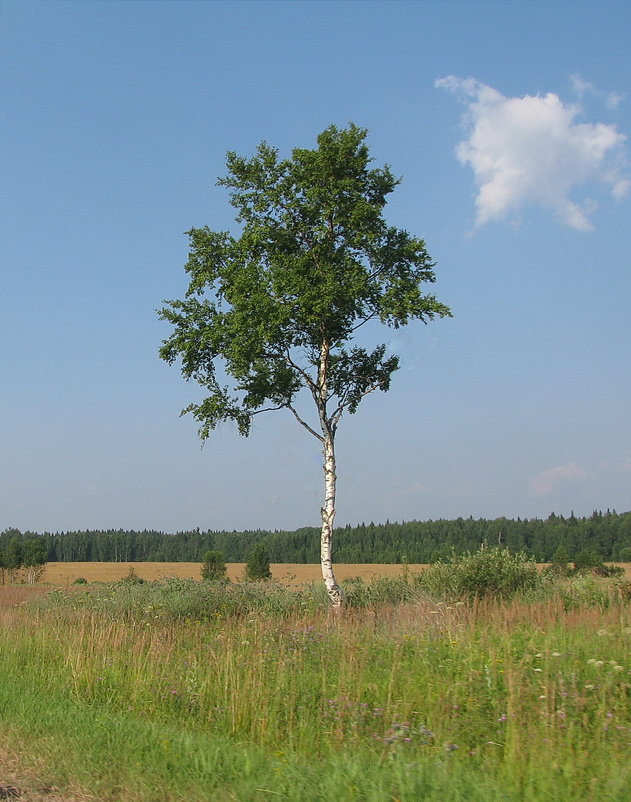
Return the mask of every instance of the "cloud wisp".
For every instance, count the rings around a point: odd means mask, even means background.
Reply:
[[[575,73],[570,76],[570,86],[573,92],[581,99],[587,95],[591,95],[605,101],[608,108],[613,109],[617,108],[624,99],[625,95],[615,92],[604,92],[598,89],[591,83],[583,80],[581,74]]]
[[[595,181],[603,183],[617,200],[624,197],[631,186],[631,181],[625,176],[624,135],[613,125],[576,122],[581,110],[578,105],[565,105],[554,92],[541,96],[506,97],[496,90],[472,78],[462,79],[452,75],[436,80],[435,86],[452,92],[468,107],[463,123],[469,136],[457,145],[456,154],[459,161],[473,169],[477,188],[476,205],[476,227],[504,219],[530,205],[536,205],[553,212],[562,223],[575,229],[585,231],[593,229],[589,215],[596,207],[595,201],[586,198],[580,204],[571,199],[571,193],[578,187]],[[575,91],[593,91],[591,85],[575,76]]]
[[[557,490],[559,486],[569,482],[586,479],[588,475],[584,469],[572,462],[569,464],[550,468],[543,471],[533,478],[530,482],[530,489],[535,495],[542,496],[550,495]]]

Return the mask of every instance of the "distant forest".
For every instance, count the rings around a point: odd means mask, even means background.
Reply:
[[[350,525],[335,530],[334,547],[336,563],[428,563],[469,550],[476,550],[483,544],[504,546],[513,551],[523,551],[539,562],[549,562],[559,546],[564,546],[571,560],[584,549],[594,552],[606,561],[631,561],[631,512],[619,513],[607,511],[593,513],[590,517],[582,518],[551,515],[546,519],[465,519]],[[264,541],[274,563],[319,563],[319,528],[306,527],[293,531],[185,531],[171,534],[155,531],[127,531],[121,530],[60,532],[43,534],[7,529],[0,534],[0,553],[13,538],[42,538],[46,546],[48,562],[94,561],[113,562],[201,562],[203,554],[209,550],[220,550],[227,562],[245,562],[254,543]]]

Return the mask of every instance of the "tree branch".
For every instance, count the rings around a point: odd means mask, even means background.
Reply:
[[[336,427],[343,413],[344,409],[348,407],[353,402],[350,400],[345,400],[340,402],[330,419],[332,427]],[[357,401],[376,390],[381,388],[383,382],[378,382],[368,388],[358,396]],[[345,398],[349,397],[348,396],[347,392],[344,397]]]
[[[293,414],[298,422],[309,432],[321,442],[324,442],[324,438],[319,434],[308,424],[300,417],[295,409],[289,402],[286,406]]]
[[[302,376],[306,384],[311,391],[313,393],[317,388],[316,384],[311,377],[307,371],[302,368],[291,358],[289,350],[285,350],[285,359],[288,365]]]

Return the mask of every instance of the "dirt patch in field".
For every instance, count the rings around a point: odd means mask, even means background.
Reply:
[[[63,791],[45,782],[42,778],[46,773],[44,767],[34,766],[28,770],[24,768],[24,759],[20,760],[18,753],[4,746],[0,746],[0,800],[18,800],[22,802],[93,802],[96,798],[88,792],[74,791]],[[12,743],[13,747],[17,747],[17,743]]]
[[[0,585],[0,607],[11,607],[18,606],[37,596],[47,592],[50,588],[40,585],[33,586],[20,584],[12,585],[5,584],[4,586]]]

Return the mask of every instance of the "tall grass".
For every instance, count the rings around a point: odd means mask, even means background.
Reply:
[[[151,585],[117,584],[74,594],[56,593],[35,610],[21,606],[0,611],[0,718],[5,736],[21,748],[24,772],[36,763],[43,783],[79,788],[96,799],[129,800],[322,800],[503,800],[628,800],[629,794],[631,624],[628,608],[612,597],[607,606],[568,605],[561,597],[528,604],[518,601],[501,605],[487,599],[448,605],[417,596],[413,602],[366,604],[334,617],[319,605],[316,590],[286,595],[282,588],[231,588],[220,604],[220,587],[193,583],[207,598],[203,605],[192,587],[167,583]]]

